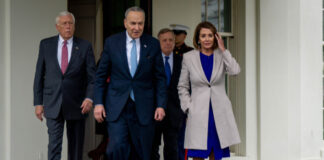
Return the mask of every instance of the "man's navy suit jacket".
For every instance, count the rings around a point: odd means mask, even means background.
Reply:
[[[167,89],[168,96],[166,114],[165,121],[168,121],[168,124],[170,124],[172,128],[180,129],[181,126],[185,115],[181,109],[179,97],[178,90],[177,88],[181,71],[182,65],[182,55],[177,54],[173,53],[173,65],[172,74],[171,76],[170,83]]]
[[[81,105],[84,99],[87,98],[93,99],[93,92],[95,73],[96,67],[92,47],[88,41],[73,37],[72,54],[65,74],[63,76],[57,57],[57,51],[59,36],[55,36],[44,39],[40,42],[39,53],[36,69],[34,83],[34,105],[44,105],[44,117],[53,119],[57,118],[62,108],[64,119],[70,120],[83,119],[86,115],[81,114]]]
[[[104,47],[104,49],[100,63],[96,73],[96,77],[94,98],[95,104],[103,104],[105,107],[107,115],[107,121],[114,121],[118,119],[129,97],[131,90],[133,89],[135,100],[136,112],[140,124],[145,125],[151,123],[153,120],[156,107],[161,107],[165,109],[167,96],[166,93],[166,79],[162,57],[159,42],[154,38],[148,35],[143,34],[140,38],[140,58],[135,75],[132,77],[130,73],[127,59],[126,42],[126,31],[107,37]],[[106,84],[107,77],[110,77],[109,85]]]

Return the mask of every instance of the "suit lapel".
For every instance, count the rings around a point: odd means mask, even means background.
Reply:
[[[140,57],[139,61],[134,77],[136,76],[141,69],[143,61],[146,57],[148,50],[149,46],[148,46],[144,37],[145,36],[141,36],[140,39]]]
[[[200,59],[200,52],[198,51],[196,51],[194,55],[195,57],[193,59],[193,64],[196,69],[198,72],[200,78],[205,82],[209,84],[210,83],[207,79],[202,67]]]
[[[75,62],[77,58],[78,55],[79,57],[79,48],[80,50],[79,46],[79,42],[77,38],[75,37],[73,37],[73,43],[71,51],[71,58],[68,64],[67,70],[66,70],[65,74],[67,74],[71,69],[71,67]]]
[[[171,86],[176,85],[176,86],[178,85],[173,83],[176,83],[179,77],[176,76],[179,76],[181,71],[180,72],[181,68],[181,58],[178,54],[178,57],[174,52],[173,54],[173,64],[171,77],[170,84],[168,87],[169,88],[171,88]]]
[[[219,71],[215,69],[220,68],[221,62],[220,62],[222,57],[221,56],[222,52],[221,55],[218,51],[218,50],[217,48],[214,52],[213,65],[212,75],[210,81],[212,84],[216,78],[218,72]]]
[[[60,72],[62,76],[63,75],[61,71],[60,65],[57,57],[58,51],[58,46],[59,36],[56,36],[53,40],[51,47],[49,50],[50,51],[53,53],[49,54],[53,57],[51,59],[55,60],[55,64],[56,68],[59,72],[59,74]]]
[[[121,63],[124,67],[125,68],[127,73],[130,78],[131,76],[128,64],[127,53],[127,49],[126,45],[127,45],[126,39],[128,38],[126,38],[127,30],[126,32],[122,32],[120,40],[120,42],[115,43],[118,44],[119,44],[120,52],[118,53],[121,53],[121,59],[122,63]]]
[[[177,77],[175,77],[177,73],[178,73],[181,68],[180,65],[181,67],[180,56],[175,56],[177,55],[173,53],[173,65],[171,78],[170,82],[171,80],[170,84],[175,78]]]

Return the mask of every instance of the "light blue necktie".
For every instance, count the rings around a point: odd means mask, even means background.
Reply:
[[[137,65],[137,55],[136,42],[134,38],[132,41],[132,45],[133,44],[131,51],[130,59],[131,71],[130,69],[131,73],[131,76],[134,77],[136,71]],[[135,101],[133,89],[132,89],[130,93],[130,96],[133,101]]]

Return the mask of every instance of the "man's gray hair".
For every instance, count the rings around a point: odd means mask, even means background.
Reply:
[[[173,36],[174,40],[175,39],[175,35],[173,31],[174,30],[172,30],[168,28],[164,28],[160,30],[158,34],[158,38],[160,38],[160,35],[166,33],[170,32]]]
[[[142,12],[144,15],[144,20],[145,18],[145,11],[139,7],[135,6],[128,8],[125,13],[125,20],[126,18],[130,11],[131,13],[131,11],[138,12]]]
[[[70,12],[66,11],[61,11],[63,12],[60,12],[57,16],[55,20],[57,25],[59,22],[60,17],[63,16],[71,15],[73,20],[74,25],[75,23],[75,19],[74,15]]]

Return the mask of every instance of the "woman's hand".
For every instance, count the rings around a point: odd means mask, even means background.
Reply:
[[[226,49],[224,45],[224,43],[222,38],[217,32],[215,35],[217,41],[218,47],[223,53]]]

